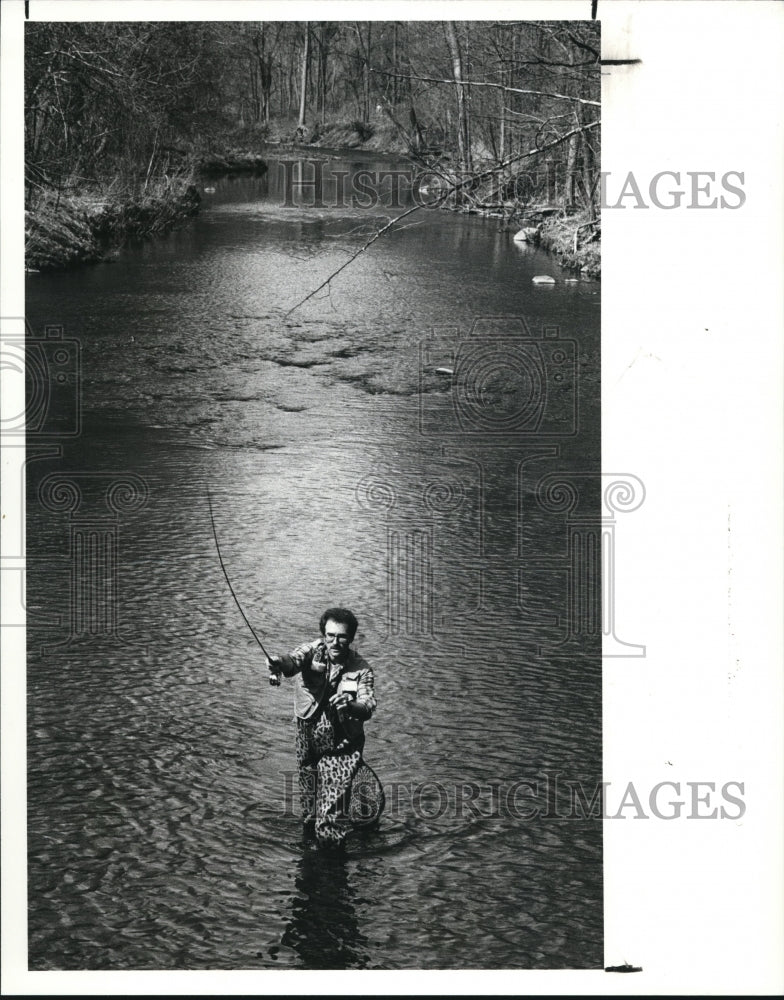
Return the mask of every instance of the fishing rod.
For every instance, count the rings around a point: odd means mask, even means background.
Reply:
[[[208,503],[213,533],[221,567],[228,586],[234,600],[244,620],[265,657],[268,662],[268,666],[270,670],[269,679],[270,685],[275,686],[280,685],[280,676],[272,670],[270,663],[270,657],[247,617],[234,590],[224,563],[220,547],[213,512],[209,488],[205,486],[207,494]]]
[[[358,827],[372,827],[377,825],[386,803],[386,798],[382,784],[376,773],[361,755],[358,769],[351,783],[351,792],[347,812],[352,824]],[[244,620],[268,662],[270,685],[277,686],[281,684],[280,675],[273,672],[270,662],[270,657],[247,617],[233,588],[222,556],[216,528],[209,489],[205,486],[206,490],[213,534],[221,567],[231,594]]]

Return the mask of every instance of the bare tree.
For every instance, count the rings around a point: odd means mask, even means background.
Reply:
[[[458,120],[457,131],[459,163],[461,170],[469,173],[472,168],[471,137],[469,110],[469,97],[468,86],[464,77],[462,55],[454,21],[448,21],[443,24],[451,56],[452,68],[457,97]]]
[[[304,30],[304,43],[301,68],[301,76],[300,99],[298,126],[303,129],[305,123],[306,101],[309,61],[309,52],[310,34],[309,23],[305,21]]]

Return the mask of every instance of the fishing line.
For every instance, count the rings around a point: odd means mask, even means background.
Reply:
[[[247,617],[234,590],[225,566],[220,547],[214,518],[209,488],[205,486],[207,494],[210,515],[213,533],[221,567],[228,586],[234,600],[244,620],[265,657],[268,661],[270,657]]]
[[[377,823],[385,806],[385,795],[382,784],[375,772],[361,756],[359,768],[351,783],[348,814],[354,826],[372,826]],[[247,617],[233,588],[222,556],[213,513],[209,488],[205,486],[213,534],[221,567],[231,594],[244,620],[265,657],[269,660],[269,656]],[[270,684],[280,684],[280,678],[271,671],[270,676]]]

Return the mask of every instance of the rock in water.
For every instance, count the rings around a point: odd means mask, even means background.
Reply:
[[[534,227],[525,227],[516,232],[512,240],[516,242],[532,243],[535,241],[538,230]]]
[[[533,277],[532,281],[534,284],[549,285],[555,284],[556,280],[552,276],[546,275],[539,275]]]

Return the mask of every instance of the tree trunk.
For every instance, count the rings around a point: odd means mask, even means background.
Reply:
[[[410,125],[409,142],[412,150],[416,152],[420,151],[423,145],[423,134],[419,124],[414,103],[414,96],[411,78],[410,40],[408,35],[409,27],[407,23],[404,25],[405,39],[404,51],[406,62],[406,73],[405,82],[409,108],[409,121]]]
[[[327,74],[328,42],[326,26],[323,22],[320,27],[319,40],[319,62],[318,85],[319,91],[318,104],[320,105],[321,113],[320,120],[326,120],[327,110]]]
[[[306,101],[306,97],[308,73],[310,33],[309,28],[309,23],[305,21],[305,35],[302,61],[299,118],[298,123],[299,127],[304,127],[305,123]]]
[[[398,41],[398,26],[396,21],[393,28],[392,64],[392,70],[393,74],[392,81],[392,100],[393,106],[397,106],[398,96],[398,59],[397,55]]]
[[[365,54],[364,77],[364,121],[370,121],[370,67],[369,65],[372,41],[372,22],[368,22],[368,26],[367,45]]]
[[[567,155],[562,200],[563,208],[569,208],[573,207],[575,198],[575,188],[577,169],[578,151],[580,139],[580,135],[573,135],[569,140],[567,150]]]
[[[498,153],[500,161],[504,159],[506,150],[506,128],[505,105],[505,93],[502,89],[500,92],[500,115],[499,138],[499,149]],[[506,74],[502,71],[502,79],[505,84],[505,78]]]
[[[258,105],[258,111],[256,115],[256,122],[263,120],[265,124],[269,124],[270,116],[271,76],[271,66],[266,55],[266,37],[263,28],[254,35],[254,46],[256,57],[258,76],[258,91],[257,95]]]
[[[583,190],[587,192],[586,205],[589,220],[593,222],[597,220],[597,211],[595,189],[596,173],[594,152],[589,139],[584,136],[583,149]]]
[[[500,119],[499,132],[498,155],[500,160],[504,159],[506,148],[506,104],[507,96],[505,90],[499,90],[499,111]],[[500,35],[498,42],[499,62],[500,66],[499,73],[499,80],[503,87],[510,84],[509,71],[504,63],[503,56],[503,44],[504,36]]]
[[[462,58],[456,30],[455,22],[448,21],[444,23],[446,36],[450,52],[457,96],[458,117],[457,130],[459,165],[464,172],[470,172],[472,168],[472,163],[470,139],[470,125],[468,104],[469,98],[467,85],[463,81],[463,71]]]

